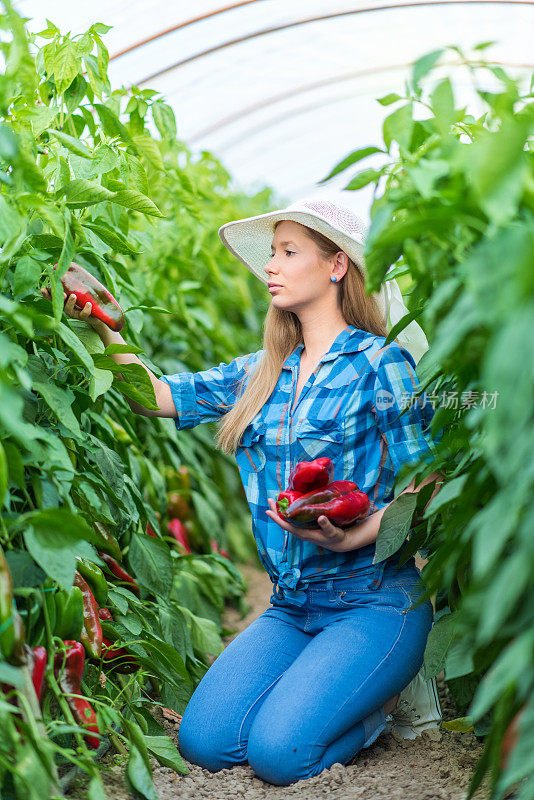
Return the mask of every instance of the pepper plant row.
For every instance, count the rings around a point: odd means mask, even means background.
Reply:
[[[134,416],[125,398],[149,408],[155,399],[147,372],[137,365],[119,369],[92,327],[64,315],[61,282],[73,260],[107,287],[124,309],[123,337],[156,374],[200,369],[259,347],[263,294],[257,280],[243,273],[223,280],[220,259],[232,262],[216,238],[221,220],[269,208],[269,191],[251,199],[229,190],[230,174],[207,152],[195,158],[178,138],[173,111],[154,90],[112,89],[107,76],[106,26],[97,23],[81,36],[66,37],[51,23],[37,36],[28,36],[21,19],[6,1],[0,22],[6,70],[0,77],[0,678],[1,694],[0,794],[20,798],[61,797],[73,764],[87,773],[91,800],[106,796],[95,756],[111,745],[124,760],[125,776],[132,791],[151,800],[157,796],[151,778],[151,757],[183,774],[188,771],[177,750],[149,710],[159,703],[180,713],[212,660],[222,649],[222,612],[228,600],[244,610],[242,577],[228,556],[228,549],[246,556],[246,505],[233,461],[215,450],[208,430],[177,431],[172,420]],[[50,285],[52,304],[39,291],[43,285]],[[201,290],[210,281],[214,292]]]

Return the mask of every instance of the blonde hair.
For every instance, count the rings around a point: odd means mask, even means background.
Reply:
[[[236,402],[222,418],[216,433],[216,446],[227,454],[234,453],[240,442],[243,431],[261,409],[272,393],[278,381],[285,360],[303,340],[301,324],[295,313],[277,308],[271,304],[268,309],[263,326],[263,354],[247,386]],[[386,336],[388,331],[375,298],[365,292],[365,278],[357,265],[349,258],[347,271],[339,283],[338,300],[340,311],[346,323],[378,336]],[[302,225],[306,234],[314,241],[321,256],[326,260],[332,258],[341,248],[325,236],[309,227]],[[237,395],[249,375],[244,375],[237,389]]]

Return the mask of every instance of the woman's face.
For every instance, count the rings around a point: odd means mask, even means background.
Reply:
[[[337,267],[333,270],[333,263],[323,259],[314,241],[307,236],[303,226],[293,221],[283,221],[278,224],[274,233],[271,248],[272,257],[265,267],[272,299],[272,304],[278,308],[295,312],[325,296],[329,292],[335,290],[335,284],[330,280],[332,274],[340,278],[344,270]]]

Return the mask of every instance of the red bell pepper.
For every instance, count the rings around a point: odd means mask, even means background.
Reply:
[[[289,478],[288,489],[293,489],[303,493],[319,488],[326,485],[332,480],[333,474],[333,464],[329,457],[321,457],[311,461],[303,461],[298,463],[290,474]]]
[[[367,515],[370,505],[367,495],[359,490],[356,483],[349,481],[336,481],[322,488],[304,494],[289,505],[282,508],[281,517],[297,527],[303,527],[319,529],[318,517],[322,515],[326,516],[332,524],[345,527]]]

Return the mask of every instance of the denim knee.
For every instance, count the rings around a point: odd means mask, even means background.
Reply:
[[[211,726],[200,724],[193,714],[187,715],[186,707],[180,726],[178,736],[178,748],[180,753],[185,760],[212,772],[216,772],[222,769],[231,767],[239,762],[239,754],[233,757],[224,753],[230,753],[232,746],[223,729],[216,730]]]
[[[302,754],[296,745],[295,737],[280,736],[273,725],[257,725],[253,723],[249,736],[247,755],[249,764],[257,776],[263,780],[274,785],[286,786],[302,779]]]

